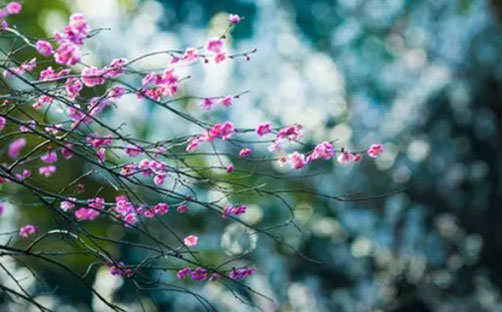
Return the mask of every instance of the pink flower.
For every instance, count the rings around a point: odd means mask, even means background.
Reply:
[[[252,152],[252,150],[248,148],[244,148],[239,152],[239,156],[241,157],[245,157],[251,154]]]
[[[377,158],[382,152],[383,154],[384,148],[382,144],[374,144],[370,146],[367,151],[368,156],[372,157],[373,158]]]
[[[289,163],[293,169],[301,169],[305,167],[307,163],[305,159],[305,155],[297,152],[298,151],[296,151],[291,154],[288,155],[288,159]]]
[[[135,157],[141,155],[141,154],[143,151],[144,150],[140,147],[139,146],[130,144],[131,145],[126,146],[125,151],[126,154],[131,157]]]
[[[215,54],[214,60],[216,64],[217,64],[223,61],[227,58],[226,52],[223,51],[221,52],[216,55]]]
[[[355,163],[359,162],[362,158],[363,157],[362,154],[356,153],[358,154],[353,154],[352,161]]]
[[[241,17],[239,15],[235,14],[230,14],[228,18],[229,23],[232,25],[238,24],[241,20]]]
[[[69,42],[65,42],[60,45],[60,46],[56,51],[54,55],[55,61],[60,64],[67,65],[69,66],[77,64],[80,60],[81,56],[80,50],[76,44]]]
[[[89,33],[90,27],[82,13],[76,13],[72,15],[70,17],[69,28],[70,36],[74,36],[79,38],[80,39],[84,37]],[[69,31],[65,29],[65,34]],[[76,38],[69,38],[70,40],[73,39],[78,39]],[[75,40],[78,41],[80,40]]]
[[[105,73],[104,76],[108,78],[110,78],[108,77],[114,78],[123,73],[124,71],[123,67],[124,67],[127,62],[127,60],[123,58],[118,58],[120,59],[114,59],[110,64],[110,66],[105,69]]]
[[[184,244],[188,247],[195,247],[197,245],[198,241],[198,237],[194,235],[188,235],[184,240]]]
[[[19,229],[19,235],[22,237],[29,237],[29,236],[34,234],[38,231],[38,227],[35,226],[30,224],[27,224]]]
[[[333,158],[335,153],[334,148],[332,144],[328,142],[322,142],[317,145],[314,149],[314,150],[307,158],[308,161],[312,161],[321,158],[327,160]]]
[[[206,279],[207,277],[207,271],[204,269],[200,267],[198,267],[192,272],[191,276],[193,280],[197,281],[201,281]]]
[[[278,131],[277,138],[279,139],[283,139],[296,140],[300,139],[303,135],[303,127],[300,125],[296,124],[296,125],[287,126]]]
[[[270,122],[264,122],[257,125],[255,131],[259,136],[262,136],[266,134],[271,132],[271,126]]]
[[[43,105],[47,105],[52,103],[53,102],[53,98],[51,96],[43,95],[32,105],[34,109],[39,109],[43,107]]]
[[[124,221],[126,224],[126,226],[134,225],[138,220],[137,221],[137,217],[135,213],[132,212],[128,214],[124,217]]]
[[[342,164],[346,164],[351,161],[353,160],[353,156],[350,152],[346,151],[344,151],[338,156],[337,161]]]
[[[1,132],[4,128],[6,124],[6,120],[5,118],[0,116],[0,130]]]
[[[166,214],[169,210],[169,205],[165,203],[157,203],[153,208],[154,213],[157,214],[162,215]]]
[[[227,173],[232,173],[234,170],[234,165],[231,163],[227,165],[226,170]]]
[[[18,2],[13,1],[13,2],[8,3],[6,7],[5,8],[8,14],[11,15],[19,14],[22,9],[22,5]]]
[[[84,84],[88,87],[91,87],[96,85],[100,85],[105,83],[104,73],[103,70],[100,70],[93,66],[92,66],[83,70],[81,74],[81,79]]]
[[[72,200],[70,201],[62,201],[60,204],[60,208],[65,212],[74,208],[75,206],[76,205],[72,202],[76,201],[76,199],[71,197],[67,199]]]
[[[16,178],[21,181],[22,181],[27,178],[31,176],[31,171],[27,169],[24,169],[22,173],[20,175],[19,173],[15,174]]]
[[[242,279],[248,276],[250,276],[254,274],[255,270],[254,268],[242,268],[240,269],[235,269],[229,274],[229,278],[236,280]]]
[[[125,93],[125,88],[120,86],[116,86],[116,87],[111,88],[108,94],[108,98],[111,100],[117,100],[121,98]]]
[[[52,151],[42,155],[40,158],[44,163],[49,163],[47,164],[55,163],[57,160],[57,156],[56,152]]]
[[[38,40],[35,45],[38,52],[44,56],[48,57],[48,56],[52,55],[53,51],[53,48],[50,42],[43,40]]]
[[[215,103],[215,101],[213,99],[209,98],[205,98],[200,102],[199,107],[204,110],[210,110],[214,107]]]
[[[26,143],[26,139],[24,138],[20,138],[13,141],[9,146],[8,151],[7,155],[8,153],[9,158],[14,159],[18,158],[21,150],[25,147]]]
[[[247,210],[247,206],[245,205],[234,206],[230,204],[227,204],[224,209],[223,213],[222,218],[227,218],[228,216],[235,215],[239,215],[244,214]]]
[[[195,48],[187,48],[184,53],[182,59],[188,62],[192,62],[196,60],[199,56],[198,50]]]
[[[106,160],[106,149],[104,148],[99,148],[97,152],[96,151],[97,158],[98,156],[98,160],[102,165]]]
[[[214,53],[217,54],[223,51],[224,41],[220,38],[211,38],[213,39],[209,39],[206,45],[206,50]]]
[[[219,104],[220,104],[228,108],[230,106],[231,106],[233,98],[235,98],[231,95],[228,95],[224,97],[219,100]]]
[[[158,174],[154,176],[153,180],[155,185],[161,185],[165,182],[166,176],[165,174]]]
[[[67,144],[61,149],[61,153],[66,160],[72,159],[73,155],[70,150],[73,146],[72,144]]]
[[[218,273],[214,273],[210,276],[209,280],[212,282],[216,281],[220,279],[220,275]]]
[[[65,85],[65,89],[68,96],[71,100],[73,100],[77,97],[79,96],[80,92],[83,88],[83,84],[82,83],[79,79],[73,77],[66,79]]]
[[[187,205],[185,204],[180,204],[177,208],[177,212],[180,213],[186,213],[187,211]]]
[[[46,177],[50,177],[55,171],[56,173],[56,167],[52,165],[48,166],[44,166],[39,168],[39,174],[44,176]]]
[[[110,271],[109,271],[111,275],[117,275],[128,276],[132,275],[132,270],[129,268],[125,268],[123,262],[119,262],[118,264],[113,264],[115,265],[108,264],[110,267]]]
[[[177,278],[179,279],[183,279],[190,274],[191,270],[190,267],[185,267],[187,268],[180,269],[177,273]]]

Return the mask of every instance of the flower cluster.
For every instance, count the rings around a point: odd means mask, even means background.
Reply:
[[[6,21],[7,16],[16,15],[20,13],[22,9],[22,4],[16,1],[13,1],[8,3],[5,7],[0,9],[0,29],[4,30],[8,27],[8,23]]]

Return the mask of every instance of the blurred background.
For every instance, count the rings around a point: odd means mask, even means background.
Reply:
[[[385,194],[402,188],[406,191],[369,200],[342,202],[288,193],[301,232],[291,227],[282,227],[276,232],[308,256],[323,262],[315,265],[271,240],[249,236],[245,240],[234,238],[244,230],[231,224],[224,230],[206,225],[196,216],[184,226],[204,230],[206,248],[229,253],[250,252],[245,258],[258,269],[257,274],[248,280],[249,284],[272,298],[274,303],[257,297],[250,298],[265,311],[502,311],[502,180],[501,121],[502,111],[502,2],[495,0],[199,0],[50,0],[25,0],[23,13],[9,21],[27,34],[44,37],[65,26],[70,12],[84,12],[93,27],[109,28],[85,44],[84,63],[105,66],[114,57],[132,58],[150,51],[203,45],[208,37],[220,35],[226,25],[229,12],[246,17],[229,37],[229,47],[232,53],[258,49],[249,62],[242,60],[226,62],[220,66],[196,66],[183,69],[194,78],[183,86],[187,93],[206,96],[252,91],[227,110],[208,116],[192,105],[186,110],[200,118],[212,121],[230,120],[242,127],[252,127],[267,119],[279,126],[299,122],[306,127],[305,142],[312,145],[324,140],[335,140],[338,147],[360,150],[375,142],[384,143],[386,151],[381,158],[354,166],[343,166],[336,163],[321,163],[313,170],[327,173],[311,179],[292,179],[279,182],[286,188],[300,188],[333,195],[354,194],[364,197]],[[174,116],[127,97],[107,118],[116,123],[127,120],[128,131],[149,139],[160,139],[167,133],[183,135],[187,130],[178,126]],[[85,290],[68,285],[41,299],[68,311],[87,311],[89,303],[96,312],[105,309]],[[210,283],[193,286],[222,311],[255,311],[251,307],[240,304],[227,289]],[[274,202],[253,197],[246,221],[259,225],[281,221],[287,213]],[[124,286],[120,277],[111,277],[105,269],[96,272],[94,285],[119,302],[133,301],[132,289]],[[200,311],[200,305],[190,296],[171,293],[150,294],[164,311]],[[6,209],[6,218],[0,219],[0,227],[14,229],[30,217],[14,209]],[[58,276],[43,268],[49,286],[65,284]],[[142,257],[122,249],[121,258],[128,264]],[[147,67],[162,67],[166,59],[158,58],[143,65]],[[140,311],[131,302],[130,311]]]

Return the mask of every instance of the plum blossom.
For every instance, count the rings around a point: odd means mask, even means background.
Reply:
[[[354,156],[348,151],[342,151],[342,153],[338,156],[337,161],[342,164],[346,164],[352,161]]]
[[[18,138],[10,144],[8,150],[7,155],[8,153],[9,158],[14,159],[18,158],[21,151],[25,146],[26,144],[26,139],[24,138]]]
[[[99,69],[93,66],[92,66],[83,70],[81,74],[81,79],[84,84],[88,87],[91,87],[105,83],[104,72],[103,70],[99,70]]]
[[[19,76],[25,73],[26,72],[32,72],[36,66],[36,58],[34,58],[29,61],[25,62],[24,61],[21,65],[17,67],[13,67],[6,69],[3,73],[4,77],[10,77],[14,75],[19,75]]]
[[[44,56],[48,57],[49,56],[53,54],[53,48],[50,42],[43,40],[38,40],[35,45],[38,52]]]
[[[232,25],[238,24],[241,20],[241,17],[239,15],[235,14],[230,14],[228,18],[229,23]]]
[[[79,96],[80,93],[83,88],[83,84],[82,83],[79,79],[73,77],[66,79],[65,86],[65,90],[67,94],[68,97],[72,100]]]
[[[183,60],[187,62],[192,62],[196,60],[199,56],[198,50],[195,48],[187,48],[184,53],[182,57]]]
[[[38,231],[38,227],[30,224],[27,224],[19,229],[19,234],[20,236],[25,238],[30,236],[34,234]]]
[[[23,173],[16,173],[15,175],[18,180],[22,181],[27,178],[31,176],[31,171],[27,169],[25,169],[21,172]]]
[[[370,146],[367,151],[368,156],[372,157],[373,158],[377,158],[382,152],[383,154],[384,148],[382,144],[374,144]]]
[[[6,11],[8,15],[15,15],[20,13],[22,9],[22,7],[21,3],[14,1],[9,3],[8,3],[5,8]]]
[[[255,131],[259,136],[263,136],[266,134],[271,132],[271,126],[270,122],[264,122],[257,125]]]
[[[57,156],[56,152],[52,151],[51,151],[47,153],[42,155],[40,158],[42,162],[49,164],[55,163],[57,160]]]
[[[240,158],[241,157],[245,157],[251,154],[252,152],[252,150],[248,148],[242,148],[239,153]]]
[[[66,212],[67,211],[73,209],[75,206],[74,202],[76,201],[76,198],[70,197],[67,199],[69,200],[61,201],[60,206],[61,209]]]
[[[217,64],[224,61],[227,57],[226,52],[224,51],[222,52],[221,52],[215,55],[214,60],[216,64]]]
[[[191,271],[190,267],[185,267],[187,268],[180,269],[177,273],[177,278],[179,279],[183,279],[187,276],[190,275]]]
[[[66,160],[68,160],[72,158],[73,156],[72,152],[70,150],[73,146],[73,145],[68,143],[61,149],[61,153]]]
[[[185,204],[180,204],[177,208],[177,212],[180,213],[186,213],[187,211],[187,205]]]
[[[255,269],[250,267],[249,268],[245,268],[235,269],[230,272],[229,277],[230,278],[234,280],[237,280],[245,278],[254,274],[255,273]]]
[[[313,152],[307,157],[307,161],[310,162],[321,158],[327,160],[329,160],[333,158],[335,154],[335,152],[334,148],[332,144],[328,142],[324,142],[320,143],[315,147]]]
[[[124,73],[124,66],[126,65],[127,61],[127,60],[123,58],[118,58],[120,59],[115,59],[111,61],[110,65],[103,70],[104,72],[104,77],[109,78],[115,78],[121,74]]]
[[[214,53],[217,54],[222,52],[224,47],[224,43],[223,39],[219,38],[211,38],[213,39],[209,39],[206,45],[206,50]]]
[[[204,110],[210,110],[214,107],[215,103],[215,100],[210,98],[205,98],[199,103],[199,107]]]
[[[228,108],[229,107],[230,107],[234,98],[232,95],[227,95],[219,100],[218,103]]]
[[[0,116],[0,130],[1,132],[4,128],[6,124],[6,118]]]
[[[39,174],[45,177],[49,177],[54,173],[56,172],[56,167],[52,165],[48,165],[50,166],[43,166],[39,168]]]
[[[63,42],[59,47],[54,54],[55,61],[60,64],[71,66],[76,64],[80,61],[81,55],[81,53],[79,47],[75,44],[71,42]]]
[[[195,235],[190,235],[184,238],[184,244],[188,247],[195,247],[197,245],[198,241],[198,237]]]
[[[132,275],[132,271],[130,268],[126,268],[123,262],[119,262],[118,264],[106,264],[111,267],[109,271],[111,275],[115,275],[130,276]]]
[[[142,154],[144,150],[140,147],[136,145],[134,145],[130,144],[126,146],[125,150],[124,150],[127,155],[131,157],[135,157],[140,155]]]
[[[226,172],[228,173],[232,173],[234,170],[234,165],[231,163],[227,165],[226,168]]]
[[[204,269],[200,267],[197,267],[193,272],[192,270],[191,276],[194,281],[201,281],[207,279],[207,271]]]
[[[169,205],[165,203],[157,203],[153,208],[154,213],[159,215],[163,215],[167,213],[169,210]]]
[[[305,167],[307,163],[306,158],[305,160],[305,155],[296,151],[288,155],[288,161],[292,168],[295,169],[301,169]]]
[[[224,209],[223,213],[222,218],[226,218],[229,216],[234,216],[244,214],[247,210],[247,206],[245,205],[234,206],[230,204],[227,204]]]

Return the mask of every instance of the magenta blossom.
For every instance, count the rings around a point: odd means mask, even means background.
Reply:
[[[34,234],[38,231],[38,227],[35,226],[30,224],[27,224],[19,229],[19,235],[22,237],[28,237]]]
[[[190,274],[191,270],[190,267],[185,267],[187,268],[180,269],[177,273],[177,278],[179,279],[183,279]]]
[[[44,166],[39,168],[39,174],[46,177],[50,177],[52,174],[56,172],[56,167],[52,165],[48,166]]]
[[[200,267],[197,267],[191,274],[192,279],[195,281],[201,281],[207,279],[207,271],[204,269]]]
[[[370,146],[367,151],[368,156],[372,157],[373,158],[377,158],[382,152],[383,154],[384,148],[382,144],[374,144]]]
[[[239,156],[241,157],[245,157],[251,154],[252,152],[252,150],[248,148],[244,148],[239,152]]]
[[[51,151],[43,155],[39,158],[45,163],[51,164],[56,162],[57,160],[57,156],[56,152],[52,151]]]
[[[239,15],[235,14],[230,14],[228,18],[229,23],[232,25],[238,24],[241,20],[241,17]]]
[[[15,15],[20,13],[22,9],[22,7],[21,3],[14,1],[9,3],[8,3],[6,7],[5,6],[6,12],[10,15]]]
[[[197,245],[198,241],[198,237],[195,235],[190,235],[184,238],[184,244],[188,247],[195,247]]]
[[[38,52],[44,56],[48,57],[49,56],[53,54],[53,48],[50,42],[43,40],[38,40],[35,45]]]
[[[271,126],[270,122],[264,122],[257,125],[255,131],[258,134],[256,135],[262,136],[266,134],[271,132]]]
[[[8,150],[7,155],[8,153],[9,158],[14,159],[18,158],[21,150],[25,147],[26,143],[26,139],[24,138],[18,138],[10,144]]]

